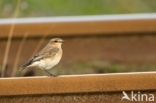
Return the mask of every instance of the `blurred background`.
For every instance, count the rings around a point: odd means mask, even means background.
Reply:
[[[134,13],[148,13],[155,12],[156,10],[156,1],[154,0],[134,0],[136,1],[128,0],[85,0],[45,0],[47,1],[39,0],[21,0],[20,3],[20,12],[17,17],[32,17],[55,16],[64,16],[83,15],[102,15],[109,14]],[[14,15],[16,6],[17,4],[17,0],[1,0],[0,3],[0,17],[3,18],[10,18]]]
[[[20,65],[21,65],[31,58],[30,57],[36,53],[47,44],[49,40],[53,37],[62,37],[65,41],[63,48],[64,52],[63,57],[60,63],[51,71],[59,75],[64,74],[81,74],[104,73],[131,72],[142,71],[156,71],[156,32],[126,33],[122,32],[117,34],[109,35],[109,33],[104,33],[104,35],[94,33],[94,35],[88,35],[86,36],[85,32],[80,35],[77,33],[68,36],[53,34],[42,33],[42,35],[33,37],[28,31],[22,34],[24,37],[14,37],[14,28],[10,27],[10,33],[8,30],[8,34],[4,34],[0,30],[0,35],[5,35],[0,37],[0,65],[1,75],[7,77],[19,75],[18,70]],[[90,15],[88,16],[105,15],[130,14],[151,13],[156,12],[156,0],[93,0],[37,0],[0,0],[0,19],[8,19],[14,18],[49,17],[53,17],[76,16],[83,16]],[[21,74],[21,76],[44,75],[46,74],[44,72],[36,68],[31,68]],[[0,23],[2,27],[4,23]],[[51,29],[55,31],[55,28]]]

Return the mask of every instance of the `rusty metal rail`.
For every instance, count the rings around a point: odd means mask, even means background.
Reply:
[[[156,32],[156,14],[154,13],[152,14],[130,14],[116,15],[96,16],[79,16],[65,17],[39,18],[30,18],[10,19],[0,19],[0,38],[7,38],[9,31],[11,26],[15,26],[13,33],[14,37],[23,37],[23,34],[26,33],[30,34],[29,37],[39,37],[44,35],[42,34],[50,34],[50,36],[71,36],[90,35],[95,35],[113,34],[118,35],[122,33],[137,33],[152,32]]]
[[[80,75],[53,77],[28,77],[22,78],[24,77],[14,78],[1,78],[0,81],[0,96],[22,95],[36,95],[43,94],[41,95],[48,94],[60,94],[77,93],[75,94],[82,93],[96,93],[113,92],[117,92],[135,90],[135,91],[139,90],[144,91],[156,91],[156,73],[154,72],[147,72],[145,73],[125,73],[105,74],[98,74],[90,75],[92,74],[86,75]]]

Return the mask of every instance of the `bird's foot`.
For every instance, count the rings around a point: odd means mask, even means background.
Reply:
[[[49,77],[58,77],[56,76],[58,75],[54,74],[51,73],[47,70],[44,71],[48,74]]]
[[[50,73],[49,72],[49,77],[57,77],[58,75]]]

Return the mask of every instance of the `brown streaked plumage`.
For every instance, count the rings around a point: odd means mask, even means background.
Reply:
[[[59,63],[60,59],[61,59],[62,55],[63,52],[61,47],[63,40],[59,38],[54,38],[52,39],[51,39],[47,45],[37,54],[33,57],[25,64],[21,67],[25,68],[32,67],[37,67],[46,71],[48,74],[52,75],[54,74],[51,74],[48,70],[52,68]]]

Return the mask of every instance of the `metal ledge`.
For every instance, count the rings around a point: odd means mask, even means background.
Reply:
[[[22,95],[27,95],[46,94],[57,94],[76,93],[91,93],[110,92],[116,92],[126,90],[124,91],[135,90],[149,91],[156,90],[156,72],[143,72],[141,73],[124,73],[104,74],[93,74],[85,75],[70,75],[55,77],[48,77],[44,76],[40,77],[25,77],[5,78],[1,78],[0,81],[0,96]]]
[[[108,15],[88,16],[81,16],[61,17],[57,17],[45,18],[47,17],[39,18],[30,18],[10,19],[0,19],[0,38],[7,38],[10,30],[13,26],[13,38],[17,37],[22,38],[24,33],[28,33],[30,38],[31,37],[40,37],[44,35],[42,34],[49,34],[49,36],[72,36],[89,35],[93,35],[97,34],[101,35],[108,34],[114,34],[118,35],[121,33],[137,33],[152,32],[156,32],[156,16],[155,12],[150,14],[132,14],[112,15]]]

